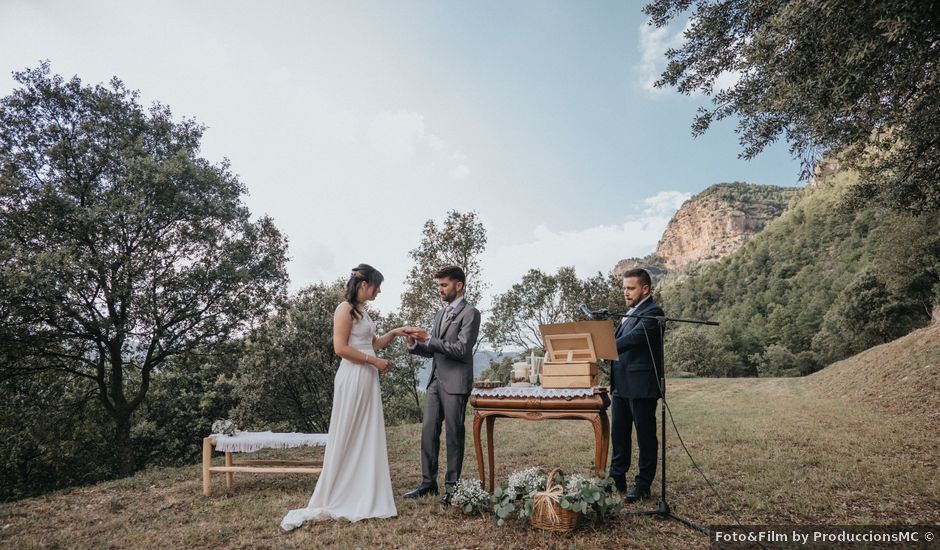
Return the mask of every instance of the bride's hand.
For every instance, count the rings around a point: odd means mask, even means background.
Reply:
[[[418,328],[414,327],[408,327],[408,336],[420,341],[424,341],[429,338],[429,334],[423,329]]]
[[[381,373],[385,373],[392,367],[388,360],[381,358],[376,358],[373,364],[377,369]]]

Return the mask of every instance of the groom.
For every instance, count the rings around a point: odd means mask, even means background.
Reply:
[[[437,493],[438,461],[442,421],[446,429],[446,470],[444,482],[447,489],[452,489],[460,477],[464,453],[465,427],[464,423],[466,407],[473,382],[473,350],[477,340],[481,319],[481,313],[463,299],[467,276],[459,266],[447,266],[436,272],[435,277],[440,297],[448,305],[436,313],[431,333],[418,328],[407,332],[407,341],[411,353],[432,359],[431,375],[426,390],[421,444],[422,482],[417,488],[404,494],[404,498],[414,498]],[[443,505],[449,504],[452,490],[446,490],[442,500]]]

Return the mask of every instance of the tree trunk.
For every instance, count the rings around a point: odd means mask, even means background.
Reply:
[[[116,472],[119,476],[123,477],[132,475],[136,470],[136,463],[134,450],[131,444],[130,434],[131,430],[131,416],[130,412],[118,411],[112,414],[114,422],[114,439]]]

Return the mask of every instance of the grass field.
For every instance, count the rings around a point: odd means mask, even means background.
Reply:
[[[691,379],[670,381],[670,405],[687,446],[726,502],[745,524],[940,524],[940,423],[920,410],[885,403],[884,395],[896,395],[889,382],[915,383],[894,378],[884,382],[881,393],[854,392],[843,381],[857,370],[870,374],[879,364],[897,356],[897,349],[888,346],[859,357],[861,362],[834,365],[844,373],[830,381],[823,374],[801,379]],[[545,534],[518,520],[498,529],[489,518],[465,516],[452,509],[443,509],[436,499],[397,500],[399,518],[356,523],[330,522],[307,525],[291,533],[280,532],[279,522],[287,510],[305,505],[314,484],[313,476],[237,476],[234,488],[226,494],[222,477],[215,477],[213,497],[202,497],[199,465],[189,467],[149,470],[129,478],[0,505],[0,546],[14,548],[312,548],[316,547],[463,548],[599,548],[603,547],[658,548],[707,547],[706,537],[673,522],[627,516],[627,511],[651,509],[655,502],[624,506],[624,512],[607,525],[583,527],[570,534]],[[496,420],[497,479],[516,469],[536,465],[588,472],[592,455],[593,437],[587,422]],[[668,434],[669,500],[677,513],[704,526],[735,522],[693,467],[671,429]],[[396,494],[401,494],[419,482],[419,425],[406,425],[388,429],[392,479]],[[916,382],[935,390],[937,355],[930,347],[909,369],[928,367]],[[463,476],[477,475],[470,440]],[[276,455],[298,457],[322,451],[294,450]],[[934,413],[938,396],[934,390],[927,405]],[[938,336],[938,330],[920,335]],[[653,494],[658,495],[658,475]]]

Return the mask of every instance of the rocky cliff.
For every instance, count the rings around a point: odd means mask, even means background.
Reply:
[[[677,269],[698,261],[713,261],[728,255],[738,249],[759,232],[771,221],[781,215],[795,194],[800,192],[799,188],[739,183],[723,183],[712,186],[684,203],[668,225],[654,254],[668,270]]]

